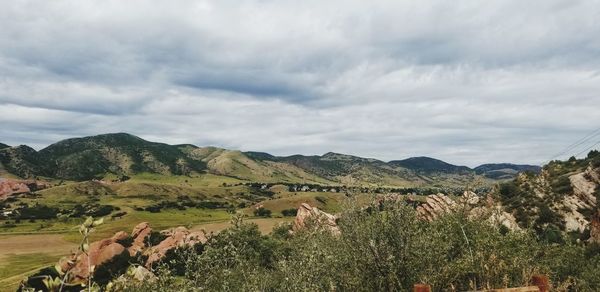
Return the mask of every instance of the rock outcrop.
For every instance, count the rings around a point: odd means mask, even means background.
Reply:
[[[43,182],[32,180],[18,180],[6,179],[0,178],[0,201],[4,200],[10,196],[20,194],[28,193],[47,188],[49,185]]]
[[[417,207],[416,210],[419,216],[425,220],[432,221],[445,214],[453,212],[458,209],[458,204],[453,200],[447,196],[443,194],[439,193],[440,194],[430,195],[426,197],[426,202]]]
[[[128,257],[134,256],[139,253],[148,256],[145,266],[151,268],[154,263],[164,258],[168,251],[180,246],[192,246],[200,243],[204,243],[208,240],[203,232],[191,232],[184,227],[179,227],[160,232],[168,237],[155,246],[146,246],[146,238],[151,234],[152,230],[147,222],[143,222],[135,226],[131,234],[131,239],[127,232],[121,231],[116,233],[110,238],[104,239],[91,243],[87,253],[74,253],[70,256],[60,260],[57,266],[64,273],[69,273],[70,279],[69,283],[85,283],[90,275],[98,267],[120,256],[124,255]],[[153,277],[144,271],[147,269],[138,269],[139,275],[135,276],[143,279]]]
[[[118,242],[127,238],[128,234],[122,231],[116,233],[113,237],[94,242],[90,246],[87,254],[83,253],[72,255],[70,259],[63,259],[58,263],[63,272],[69,272],[73,283],[84,283],[90,275],[90,268],[98,267],[99,266],[126,252],[126,248]]]
[[[207,239],[206,235],[202,232],[191,232],[185,227],[174,228],[160,232],[168,237],[157,245],[149,248],[143,253],[148,256],[145,266],[151,268],[153,264],[163,258],[167,253],[169,251],[178,247],[193,246],[199,243],[205,243]]]
[[[134,227],[131,236],[133,240],[132,245],[128,249],[131,256],[133,256],[143,251],[146,246],[145,239],[151,234],[152,230],[148,222],[143,222]]]
[[[329,231],[335,235],[340,235],[340,230],[336,222],[337,216],[324,212],[320,210],[316,207],[312,207],[304,202],[298,209],[296,218],[292,227],[292,231],[295,232],[307,228],[312,228],[323,229]]]
[[[489,195],[485,201],[473,192],[467,191],[459,199],[454,200],[443,194],[429,195],[424,203],[416,207],[417,213],[419,217],[430,222],[446,214],[457,212],[464,212],[471,220],[486,220],[494,224],[503,225],[511,230],[518,230],[520,229],[513,215],[504,211],[501,205],[495,203]]]

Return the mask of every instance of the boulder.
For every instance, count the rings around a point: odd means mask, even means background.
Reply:
[[[178,247],[193,246],[199,243],[205,243],[207,240],[206,235],[202,232],[190,232],[186,227],[179,227],[160,232],[168,237],[157,245],[149,248],[144,252],[148,257],[146,264],[146,268],[151,268],[154,263],[162,259],[167,253],[169,251]]]
[[[324,212],[320,210],[316,207],[312,207],[304,202],[298,209],[296,218],[292,227],[292,231],[294,232],[308,227],[309,223],[314,224],[314,228],[322,228],[329,231],[335,235],[340,235],[340,230],[336,222],[337,217],[331,214]]]
[[[151,234],[152,230],[148,222],[142,222],[135,226],[132,232],[131,236],[133,239],[132,245],[128,249],[131,256],[133,256],[140,252],[142,252],[146,247],[145,239]]]
[[[126,248],[118,242],[127,238],[128,234],[122,231],[117,233],[112,237],[91,243],[87,254],[83,253],[76,256],[74,255],[69,259],[59,261],[59,265],[64,272],[69,271],[73,283],[84,283],[90,275],[89,267],[97,267],[126,252]]]
[[[132,279],[133,279],[140,282],[148,282],[150,283],[156,281],[157,277],[150,271],[144,267],[142,266],[136,266],[131,273]]]

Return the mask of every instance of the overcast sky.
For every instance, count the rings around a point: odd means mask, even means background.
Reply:
[[[11,145],[26,144],[38,149],[65,138],[112,132],[128,132],[153,141],[219,146],[234,149],[264,151],[280,155],[299,154],[321,154],[331,151],[389,160],[424,155],[470,166],[488,162],[540,163],[600,126],[600,0],[461,1],[309,1],[105,1],[3,1],[0,5],[0,141]],[[600,136],[590,139],[588,146],[600,141]]]

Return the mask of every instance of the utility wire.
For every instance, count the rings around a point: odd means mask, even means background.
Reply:
[[[587,151],[591,150],[593,148],[598,145],[600,145],[600,141],[597,141],[596,143],[585,149],[575,155],[575,157],[576,157],[586,152]]]
[[[600,135],[600,128],[595,129],[595,130],[583,137],[578,140],[553,156],[550,160],[550,161],[569,152],[570,151],[574,150],[584,143],[588,142],[588,141],[597,136]]]

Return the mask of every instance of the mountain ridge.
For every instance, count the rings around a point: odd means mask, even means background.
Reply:
[[[478,177],[497,179],[493,176],[487,177],[484,170],[497,171],[493,166],[497,165],[507,168],[514,166],[531,169],[535,166],[507,164],[485,164],[486,168],[477,170],[464,166],[457,166],[438,159],[423,156],[385,162],[381,160],[331,152],[320,155],[303,155],[277,156],[264,152],[231,150],[212,146],[202,147],[191,144],[170,145],[165,143],[152,142],[127,133],[110,133],[99,135],[65,139],[52,144],[38,151],[26,146],[0,148],[0,161],[9,172],[24,178],[39,176],[75,180],[85,180],[101,178],[107,174],[122,175],[132,175],[145,172],[167,175],[187,175],[207,173],[233,177],[248,181],[286,182],[338,183],[350,179],[361,183],[387,185],[422,185],[434,183],[454,183],[473,180]],[[519,171],[501,175],[502,179],[514,177]]]

